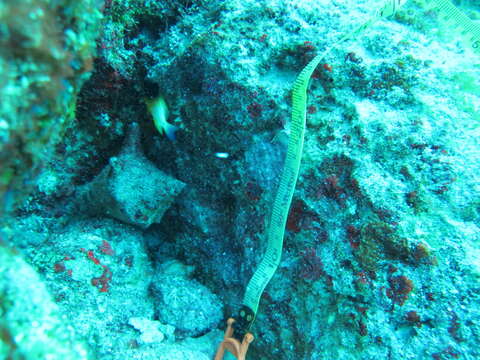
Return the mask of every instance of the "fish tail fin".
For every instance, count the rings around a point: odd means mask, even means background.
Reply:
[[[168,123],[166,123],[164,127],[164,130],[167,137],[170,141],[174,141],[176,140],[175,135],[176,131],[180,129],[178,127]]]

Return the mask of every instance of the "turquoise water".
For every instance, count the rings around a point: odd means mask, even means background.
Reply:
[[[243,0],[210,1],[92,0],[0,0],[0,359],[183,359],[212,360],[223,338],[228,317],[237,319],[234,335],[240,342],[248,331],[254,338],[245,357],[250,360],[480,359],[480,213],[479,74],[480,6],[474,1]],[[270,223],[282,217],[272,209],[283,171],[290,175],[289,151],[302,158],[291,200],[283,200],[280,212],[285,212],[280,261],[270,282],[263,273],[250,281],[268,248],[277,247],[268,231]],[[306,88],[306,104],[292,103],[293,83],[304,67],[316,56],[324,54]],[[248,285],[267,284],[260,299],[253,323],[242,323],[242,306],[251,294]],[[292,113],[305,111],[306,121],[303,148],[286,146],[299,128],[291,122]]]

